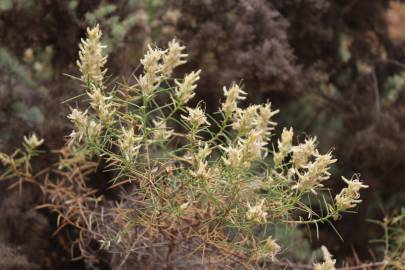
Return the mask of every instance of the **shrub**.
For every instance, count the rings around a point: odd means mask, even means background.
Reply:
[[[100,28],[87,29],[88,38],[81,43],[78,64],[81,74],[80,81],[84,84],[87,109],[73,108],[69,117],[74,127],[64,148],[59,151],[60,160],[53,168],[37,175],[45,175],[41,188],[48,200],[44,206],[59,214],[59,226],[73,225],[80,232],[76,242],[85,258],[92,258],[95,239],[101,248],[115,255],[114,262],[121,267],[133,261],[153,268],[170,267],[182,269],[212,267],[225,265],[236,268],[246,268],[270,265],[283,250],[272,233],[276,226],[291,226],[330,223],[330,219],[339,219],[342,212],[352,209],[360,202],[360,189],[365,187],[356,175],[349,180],[341,177],[347,185],[334,198],[324,185],[330,176],[330,166],[336,162],[330,151],[324,154],[318,152],[316,137],[307,138],[303,143],[295,144],[293,129],[285,127],[275,146],[271,149],[271,138],[275,123],[272,117],[279,112],[273,109],[270,102],[241,109],[239,104],[247,95],[236,82],[223,88],[225,98],[219,110],[212,116],[204,113],[204,103],[200,102],[195,108],[186,104],[192,99],[201,71],[190,72],[182,78],[173,78],[173,70],[186,61],[185,47],[173,39],[165,50],[150,46],[141,61],[143,72],[134,78],[134,83],[107,85],[105,81],[107,56],[104,55]],[[1,160],[8,168],[1,179],[16,178],[20,184],[33,179],[29,163],[42,141],[33,135],[25,141],[24,149],[11,155],[1,154]],[[325,265],[331,266],[332,259],[325,254]]]
[[[241,1],[236,0],[216,1],[167,1],[161,20],[162,24],[161,28],[162,35],[171,39],[174,35],[187,43],[190,54],[189,62],[179,70],[189,70],[200,68],[204,70],[200,81],[198,94],[207,102],[207,109],[213,112],[217,107],[222,85],[227,85],[234,81],[243,82],[249,95],[249,100],[260,102],[270,93],[287,96],[305,88],[305,82],[293,50],[290,45],[287,34],[289,23],[269,1],[263,0]]]

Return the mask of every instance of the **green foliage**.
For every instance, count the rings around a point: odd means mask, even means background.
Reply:
[[[396,74],[388,78],[388,79],[385,86],[385,94],[387,101],[391,103],[394,102],[398,99],[399,94],[403,91],[405,83],[405,74],[403,73],[399,73],[401,74]]]
[[[32,87],[36,87],[37,86],[34,80],[32,80],[32,75],[30,71],[26,66],[22,65],[18,59],[14,56],[5,48],[0,48],[0,68],[14,75],[19,79],[24,81],[26,84]]]
[[[35,4],[35,1],[33,0],[4,0],[0,1],[0,11],[8,11],[12,9],[13,8],[19,8],[28,9],[32,8]]]
[[[37,125],[43,123],[44,119],[43,113],[41,111],[38,107],[34,106],[27,106],[25,103],[21,102],[15,102],[12,107],[12,111],[14,115],[27,123],[31,124],[32,125]]]

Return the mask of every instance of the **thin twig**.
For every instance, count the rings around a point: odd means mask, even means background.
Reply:
[[[372,73],[373,82],[373,86],[375,102],[375,107],[378,114],[382,113],[381,112],[381,109],[379,93],[378,80],[376,75],[375,68]]]

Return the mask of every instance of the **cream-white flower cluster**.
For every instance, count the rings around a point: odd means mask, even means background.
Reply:
[[[306,165],[307,165],[309,159],[314,153],[315,155],[316,145],[316,137],[312,137],[314,138],[310,138],[306,139],[304,143],[299,145],[292,148],[292,154],[293,152],[292,158],[294,165],[297,168],[301,168]]]
[[[267,143],[264,139],[262,131],[255,130],[251,130],[246,137],[238,137],[235,145],[230,145],[227,147],[219,146],[226,154],[222,157],[224,164],[231,167],[248,168],[251,166],[252,161],[263,158],[266,149],[265,147]]]
[[[368,186],[363,184],[359,179],[355,179],[349,180],[342,176],[342,180],[347,184],[347,187],[342,189],[340,193],[336,195],[335,200],[338,211],[344,211],[348,209],[356,207],[357,204],[361,202],[360,198],[360,194],[359,192],[361,188],[368,188]]]
[[[188,115],[189,116],[186,116],[182,115],[181,118],[191,125],[192,128],[194,129],[198,129],[200,126],[205,125],[209,126],[210,124],[208,121],[204,111],[199,107],[193,108],[187,107]]]
[[[157,89],[163,80],[165,78],[169,77],[172,73],[174,68],[186,62],[184,58],[188,55],[183,53],[185,47],[180,45],[176,40],[172,40],[169,44],[169,48],[166,50],[162,50],[158,48],[155,48],[149,45],[148,50],[145,55],[141,60],[144,70],[143,74],[139,76],[138,81],[138,85],[143,94],[148,96],[154,93]],[[197,79],[195,77],[196,74],[193,74],[192,77],[186,78],[188,79],[187,86],[182,88],[182,90],[188,90]],[[181,94],[183,100],[187,95],[185,94]]]
[[[264,247],[264,251],[266,252],[266,255],[270,257],[273,262],[275,260],[275,256],[279,253],[281,249],[280,245],[273,239],[272,238],[271,234],[266,240]]]
[[[274,162],[276,167],[280,166],[290,151],[291,151],[293,134],[293,130],[291,127],[290,129],[284,128],[281,135],[281,141],[279,138],[278,143],[278,151],[274,153]]]
[[[161,71],[161,66],[160,62],[164,51],[158,48],[154,48],[149,45],[148,50],[144,56],[141,60],[141,64],[143,65],[144,69],[144,74],[138,78],[138,83],[143,93],[147,95],[153,94],[160,84],[162,80]]]
[[[154,140],[160,142],[168,140],[173,134],[174,132],[175,131],[167,127],[167,123],[165,119],[156,119],[152,120],[153,124],[154,124],[153,137]]]
[[[100,132],[101,134],[102,127],[100,123],[95,120],[91,119],[88,115],[88,111],[83,112],[77,109],[73,109],[71,113],[68,117],[72,122],[74,124],[75,128],[69,136],[70,138],[69,145],[73,145],[74,142],[79,142],[83,140],[83,138],[88,139],[91,141],[98,139]]]
[[[209,166],[207,159],[210,154],[211,154],[212,150],[207,142],[198,141],[198,150],[194,157],[192,157],[192,162],[194,166],[193,170],[190,171],[190,173],[193,177],[200,178],[209,178],[212,174],[211,175],[212,170]]]
[[[101,88],[99,87],[92,86],[90,91],[87,92],[87,93],[91,100],[90,104],[93,109],[98,113],[98,116],[102,124],[107,127],[111,125],[113,121],[113,117],[116,111],[116,109],[112,101],[112,96],[107,96],[103,95]]]
[[[262,243],[254,256],[254,258],[258,261],[274,261],[276,260],[276,256],[281,250],[281,248],[279,244],[273,239],[271,235],[269,236],[268,236],[266,240]]]
[[[264,207],[265,199],[263,199],[259,202],[255,204],[257,205],[252,206],[248,203],[247,202],[248,210],[246,213],[246,216],[247,220],[251,221],[258,224],[262,224],[266,223],[267,218],[268,214],[263,208]]]
[[[185,50],[185,46],[181,46],[176,40],[173,40],[168,43],[168,49],[166,53],[162,55],[162,61],[163,63],[161,69],[163,75],[167,77],[171,76],[173,71],[176,67],[185,63],[187,63],[186,62],[185,58],[189,55],[182,52]]]
[[[34,149],[38,147],[43,144],[44,140],[45,139],[38,139],[37,135],[34,133],[29,137],[24,136],[24,141],[26,145],[29,149]]]
[[[88,89],[87,94],[91,100],[90,105],[98,114],[101,123],[106,126],[111,125],[115,109],[112,101],[112,97],[105,96],[103,93],[104,86],[103,84],[104,76],[107,70],[104,67],[108,58],[103,54],[103,50],[105,47],[101,42],[102,33],[98,25],[93,28],[87,28],[87,38],[82,40],[80,44],[79,59],[77,63],[81,72],[81,79],[88,84]],[[95,123],[89,123],[90,125],[97,128]]]
[[[240,88],[240,86],[235,83],[234,82],[228,90],[226,87],[223,87],[224,94],[226,98],[225,102],[222,105],[222,110],[226,118],[230,118],[235,111],[237,110],[239,101],[246,99],[245,95],[248,94]]]
[[[86,40],[82,39],[80,44],[79,59],[77,63],[81,72],[83,81],[89,84],[93,84],[97,87],[99,87],[103,84],[103,80],[104,76],[107,71],[104,67],[107,61],[107,57],[103,55],[103,50],[105,46],[101,44],[101,39],[102,33],[98,24],[93,28],[87,28],[87,36],[88,36]]]
[[[197,88],[196,82],[200,79],[199,75],[201,71],[201,70],[196,71],[198,72],[194,72],[194,71],[189,74],[187,74],[184,78],[182,82],[175,80],[175,84],[177,85],[175,89],[175,95],[180,104],[180,105],[185,104],[195,96],[194,90]]]
[[[127,161],[131,161],[134,159],[138,152],[141,146],[140,142],[142,138],[138,136],[136,136],[133,127],[125,128],[123,127],[121,130],[121,135],[119,136],[118,143],[120,149],[122,153]]]
[[[329,169],[330,165],[336,162],[337,160],[332,158],[331,152],[323,155],[319,154],[317,150],[313,150],[315,151],[311,154],[315,157],[315,161],[312,162],[308,162],[308,156],[304,163],[299,163],[300,167],[296,167],[296,172],[298,176],[298,180],[297,184],[293,186],[293,189],[297,189],[303,191],[310,191],[316,195],[315,189],[319,187],[323,187],[322,182],[330,178],[330,174]],[[297,169],[301,167],[305,169],[305,171],[301,172]]]
[[[276,167],[284,165],[283,161],[290,156],[292,165],[287,174],[287,181],[291,181],[295,180],[297,182],[292,187],[292,189],[296,189],[302,192],[309,191],[316,195],[316,188],[323,187],[323,182],[331,177],[329,170],[331,165],[337,161],[333,157],[331,152],[321,155],[316,148],[316,137],[306,139],[304,143],[294,146],[292,142],[293,134],[292,128],[288,129],[284,128],[281,136],[281,140],[278,141],[278,151],[274,152],[273,160]],[[282,177],[284,175],[278,175]]]
[[[255,120],[257,117],[257,110],[259,106],[257,105],[252,105],[244,109],[237,108],[233,116],[234,118],[232,125],[233,129],[237,131],[239,136],[243,136],[247,135],[247,133],[253,129],[255,125]]]
[[[10,156],[4,153],[0,152],[0,160],[3,165],[6,166],[10,165],[14,163],[14,159]]]
[[[256,105],[252,105],[244,109],[236,108],[233,117],[233,121],[232,125],[233,129],[237,131],[239,136],[246,136],[253,128],[262,133],[263,138],[267,137],[270,133],[270,132],[276,124],[275,122],[271,121],[271,119],[274,115],[278,113],[278,110],[274,111],[271,110],[271,103],[267,103],[262,106]]]
[[[244,92],[234,83],[228,91],[225,87],[224,90],[224,95],[226,96],[226,100],[222,105],[222,110],[226,118],[231,116],[232,120],[232,127],[237,133],[237,137],[236,142],[225,147],[221,146],[221,149],[225,152],[225,156],[223,158],[224,162],[227,166],[249,168],[254,160],[264,158],[267,154],[266,146],[269,140],[270,132],[276,124],[271,119],[279,110],[273,111],[271,108],[271,103],[267,103],[261,106],[257,105],[252,105],[244,109],[238,108],[237,102],[244,99]]]
[[[268,102],[260,106],[259,107],[259,108],[257,116],[255,120],[256,129],[264,133],[264,135],[268,136],[270,135],[270,131],[274,129],[274,125],[275,127],[277,123],[272,121],[272,117],[280,111],[278,110],[272,110],[271,108],[271,104],[272,103]]]

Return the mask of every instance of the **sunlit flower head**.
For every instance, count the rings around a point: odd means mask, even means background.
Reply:
[[[309,158],[313,155],[315,154],[316,138],[317,137],[315,137],[304,140],[306,142],[292,147],[292,154],[293,152],[292,158],[294,165],[296,168],[300,168],[308,163]]]
[[[162,64],[161,71],[163,75],[167,77],[171,76],[171,75],[173,71],[176,67],[185,63],[187,63],[185,59],[188,55],[182,52],[185,50],[185,46],[181,46],[174,38],[173,40],[169,42],[167,51],[162,57]]]
[[[194,90],[195,90],[197,86],[196,82],[200,79],[199,75],[201,71],[201,70],[196,71],[198,72],[192,72],[184,77],[183,81],[179,82],[180,81],[175,80],[176,85],[177,85],[175,89],[175,95],[180,104],[185,104],[191,99],[195,96],[195,94]]]
[[[349,180],[342,176],[342,180],[346,183],[347,183],[347,187],[343,188],[339,194],[337,194],[335,198],[336,204],[338,211],[344,211],[348,209],[356,207],[357,204],[361,202],[360,197],[360,192],[359,192],[361,188],[368,188],[368,185],[365,185],[357,178],[350,180]]]
[[[245,96],[247,93],[242,90],[238,84],[233,83],[229,89],[225,87],[223,87],[224,94],[226,98],[226,99],[224,103],[222,103],[222,110],[224,113],[226,117],[230,118],[233,113],[235,112],[238,107],[238,102],[247,98]]]
[[[24,136],[24,141],[27,146],[31,149],[34,149],[38,147],[42,144],[43,144],[44,140],[45,139],[38,139],[38,138],[34,132],[30,137],[26,138],[28,137]]]
[[[173,134],[175,132],[171,129],[167,128],[167,124],[165,120],[163,119],[155,119],[153,120],[154,126],[153,135],[153,139],[157,141],[164,141],[168,140]]]
[[[87,28],[87,36],[86,40],[82,39],[80,44],[79,59],[77,63],[82,75],[82,80],[89,84],[95,84],[98,88],[102,86],[104,76],[107,70],[104,67],[107,61],[107,57],[103,55],[103,50],[105,46],[101,44],[101,38],[102,34],[98,24],[93,28]]]
[[[244,136],[245,135],[255,127],[255,122],[257,118],[257,109],[260,107],[257,105],[252,105],[245,109],[243,109],[237,108],[235,112],[233,117],[234,117],[232,125],[233,129],[237,131],[240,136]]]
[[[192,128],[197,128],[204,124],[206,125],[210,125],[204,112],[200,107],[193,108],[187,107],[188,115],[188,116],[181,115],[183,116],[181,116],[183,120],[184,120],[192,126]]]
[[[139,149],[140,149],[139,138],[135,135],[134,130],[132,127],[126,128],[123,127],[121,130],[121,134],[118,141],[118,144],[123,155],[124,155],[125,159],[129,161],[133,159],[136,155],[137,154]]]
[[[263,199],[259,202],[255,204],[257,205],[251,206],[249,203],[247,204],[248,208],[246,215],[247,220],[251,221],[255,223],[262,224],[266,222],[268,214],[267,212],[263,210],[265,199]]]
[[[293,186],[293,189],[297,189],[301,191],[310,191],[316,195],[315,189],[319,187],[323,187],[322,182],[328,179],[331,175],[329,171],[330,165],[338,161],[332,157],[332,153],[328,152],[327,154],[322,155],[316,152],[314,153],[315,161],[309,162],[305,165],[301,166],[306,170],[299,172],[301,171],[296,170],[298,176],[298,180],[297,184]]]
[[[283,131],[281,135],[281,140],[278,140],[278,152],[275,152],[273,159],[276,166],[279,166],[289,153],[291,151],[293,134],[293,130],[292,128],[288,129],[283,127]]]

